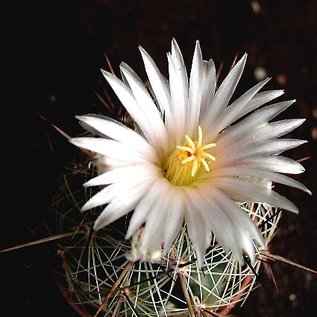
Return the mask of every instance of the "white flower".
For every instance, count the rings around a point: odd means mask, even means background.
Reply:
[[[294,100],[280,102],[261,107],[284,93],[280,90],[259,92],[269,79],[263,80],[232,102],[231,98],[242,74],[247,58],[246,53],[235,65],[218,88],[214,62],[203,60],[199,42],[196,43],[189,79],[179,47],[173,38],[168,60],[169,82],[165,79],[148,53],[140,47],[142,57],[150,86],[150,91],[128,65],[121,63],[122,81],[109,72],[101,71],[133,120],[136,128],[132,129],[110,118],[93,115],[78,116],[84,127],[95,133],[98,137],[83,137],[70,139],[73,144],[96,153],[101,174],[88,181],[84,186],[102,186],[101,190],[85,203],[82,209],[85,210],[102,205],[106,206],[94,224],[94,229],[99,230],[133,210],[126,237],[131,238],[143,226],[137,252],[141,257],[163,247],[163,252],[167,252],[185,220],[200,266],[209,245],[212,232],[226,251],[230,250],[242,264],[244,254],[255,260],[255,245],[264,247],[264,242],[255,225],[237,203],[242,202],[263,202],[297,213],[297,207],[284,197],[272,190],[271,181],[310,192],[304,185],[279,173],[296,174],[303,172],[304,168],[297,162],[279,155],[284,151],[302,145],[305,141],[279,138],[302,124],[304,119],[293,119],[269,122],[292,104]]]

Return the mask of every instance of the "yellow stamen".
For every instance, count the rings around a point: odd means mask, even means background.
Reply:
[[[205,157],[213,161],[215,161],[216,160],[214,156],[208,153],[205,153]]]
[[[187,135],[185,135],[185,138],[191,149],[195,148],[195,144],[193,140]]]
[[[210,161],[215,161],[215,157],[206,151],[216,146],[215,142],[203,145],[203,139],[202,130],[201,126],[198,126],[198,136],[197,140],[194,140],[187,135],[185,135],[186,145],[177,145],[176,150],[170,157],[166,165],[165,171],[165,176],[172,184],[180,186],[185,186],[191,184],[195,180],[197,176],[202,174],[204,172],[210,172]]]
[[[192,150],[192,148],[184,146],[176,146],[177,149],[185,152],[190,152],[188,153],[194,154]]]

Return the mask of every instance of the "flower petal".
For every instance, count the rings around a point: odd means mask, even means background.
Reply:
[[[226,148],[224,152],[229,151],[229,147],[231,152],[230,154],[242,151],[242,147],[248,146],[252,146],[257,143],[263,144],[265,140],[271,140],[277,138],[286,134],[290,132],[302,124],[306,120],[302,119],[287,119],[270,123],[266,122],[253,129],[250,130],[249,133],[244,133],[236,143],[231,144]],[[215,151],[224,150],[225,141],[220,148],[221,143],[219,140],[218,147],[219,148]]]
[[[236,238],[235,232],[236,228],[234,224],[224,211],[220,208],[215,199],[215,193],[215,191],[208,192],[208,197],[202,197],[205,201],[205,207],[199,209],[201,214],[219,243],[220,243],[223,249],[227,252],[231,251],[236,256],[237,260],[242,261],[241,253],[241,249]]]
[[[203,83],[202,87],[201,108],[199,122],[201,122],[203,117],[205,114],[211,101],[211,100],[214,96],[216,88],[216,69],[214,63],[215,62],[211,59],[207,62],[208,61],[203,61],[204,73]]]
[[[129,239],[135,232],[146,220],[150,213],[153,208],[155,208],[155,204],[159,198],[160,201],[161,197],[158,194],[166,187],[161,183],[165,180],[157,179],[153,184],[146,192],[136,207],[130,220],[128,229],[126,235],[126,239]]]
[[[102,73],[112,88],[123,105],[140,128],[144,134],[146,138],[150,141],[152,140],[153,126],[149,119],[144,112],[143,108],[137,102],[133,95],[131,89],[124,84],[124,83],[111,73],[102,70]]]
[[[164,248],[163,253],[167,253],[170,247],[176,238],[180,231],[182,225],[184,221],[185,210],[185,206],[184,199],[182,191],[177,188],[170,188],[171,193],[170,198],[168,205],[168,211],[165,215],[164,236]]]
[[[148,53],[139,45],[139,49],[141,53],[145,68],[149,81],[154,93],[161,111],[161,113],[165,115],[167,122],[167,128],[171,127],[172,122],[170,122],[171,118],[171,98],[170,94],[169,89],[162,75],[158,69],[155,63]]]
[[[194,200],[192,196],[193,191],[189,190],[185,190],[185,194],[187,199],[187,210],[185,216],[187,227],[188,233],[193,243],[194,248],[197,256],[198,266],[202,267],[206,251],[206,250],[210,244],[211,240],[211,233],[204,219],[195,205],[200,203],[198,202],[194,203]]]
[[[217,134],[239,118],[239,116],[242,110],[246,105],[255,95],[270,79],[269,78],[260,82],[256,85],[250,89],[237,99],[229,106],[224,110],[224,111],[219,117],[213,128]],[[213,135],[208,138],[212,139],[217,135]]]
[[[144,194],[148,188],[152,185],[153,181],[151,178],[150,180],[137,184],[132,187],[123,186],[119,189],[122,193],[118,192],[115,198],[113,198],[109,204],[105,207],[103,211],[96,220],[94,224],[94,230],[97,231],[118,219],[134,209],[138,202]],[[124,199],[121,198],[124,194]]]
[[[195,191],[196,198],[192,201],[198,205],[196,201],[200,201],[201,205],[198,209],[203,217],[205,221],[212,230],[217,240],[227,252],[231,250],[236,259],[242,264],[243,262],[243,249],[247,252],[252,259],[254,258],[254,248],[251,241],[254,239],[261,245],[263,245],[263,240],[254,224],[246,214],[233,202],[226,196],[218,190],[214,188],[210,189],[205,187],[200,190]]]
[[[241,160],[247,159],[254,156],[260,156],[277,155],[283,152],[288,150],[299,146],[308,142],[304,140],[290,139],[279,139],[277,140],[272,140],[261,142],[255,141],[246,145],[235,144],[225,149],[222,155],[223,155],[222,160],[221,158],[222,163],[228,165],[234,162]]]
[[[253,239],[257,242],[260,247],[264,246],[264,241],[256,226],[246,214],[242,211],[240,207],[235,203],[226,195],[220,191],[216,190],[217,194],[216,196],[216,201],[226,215],[231,218],[231,220],[235,225],[235,230],[234,230],[238,244],[241,250],[241,255],[243,250],[247,253],[251,260],[253,263],[255,259],[255,250],[252,241]]]
[[[138,76],[134,72],[129,66],[124,63],[121,63],[120,68],[122,72],[127,80],[134,96],[138,104],[143,106],[140,107],[147,119],[151,124],[151,129],[149,129],[150,143],[154,144],[155,148],[161,148],[166,145],[167,141],[167,134],[165,126],[160,114],[152,98]],[[155,126],[151,123],[155,122]]]
[[[270,171],[275,172],[290,174],[299,174],[305,171],[304,167],[299,163],[289,158],[281,156],[259,156],[247,158],[242,161],[238,165],[242,167],[246,167],[262,169]]]
[[[243,201],[250,202],[255,201],[264,202],[274,206],[282,208],[293,212],[298,213],[298,208],[291,202],[283,196],[279,195],[271,189],[253,182],[244,179],[234,178],[214,178],[212,184],[218,189],[222,191],[236,201],[243,202]]]
[[[146,154],[135,151],[135,149],[127,144],[123,144],[119,142],[113,140],[100,138],[84,137],[80,137],[78,138],[73,138],[69,140],[73,144],[81,148],[84,148],[90,151],[101,154],[113,159],[121,161],[129,162],[134,164],[138,163],[152,161],[156,162],[157,158],[148,156]]]
[[[87,187],[92,186],[108,185],[112,183],[126,182],[127,179],[147,179],[151,177],[155,179],[159,177],[160,169],[153,165],[147,164],[138,164],[140,165],[135,165],[116,168],[91,179],[83,185]]]
[[[206,129],[212,125],[212,124],[228,104],[234,92],[242,74],[247,58],[247,54],[244,54],[242,58],[238,62],[231,70],[224,80],[221,84],[212,100],[208,110],[203,119],[202,127]]]
[[[270,102],[271,100],[275,99],[284,94],[284,90],[269,90],[271,91],[266,91],[258,93],[258,94],[249,101],[241,111],[237,117],[236,119],[239,119],[245,115],[255,110],[260,107],[266,103]]]
[[[170,184],[166,181],[160,181],[156,187],[157,191],[156,194],[156,198],[152,207],[147,216],[143,233],[142,239],[142,243],[140,247],[142,252],[147,253],[147,250],[151,250],[153,246],[163,243],[164,233],[164,219],[166,214],[168,213],[169,207],[167,203],[169,200],[169,192]],[[167,199],[162,199],[162,197],[167,197]]]
[[[292,131],[296,128],[298,127],[305,122],[305,119],[286,119],[284,120],[276,121],[274,122],[261,125],[258,129],[254,131],[252,135],[249,136],[253,139],[260,141],[276,138],[280,137]]]
[[[139,152],[144,153],[148,153],[146,154],[153,158],[155,155],[155,151],[151,145],[139,134],[132,130],[128,128],[119,122],[111,118],[107,117],[100,117],[88,115],[82,116],[76,116],[81,122],[91,127],[103,135],[111,138],[122,143],[125,143],[132,147]]]
[[[252,130],[269,121],[275,117],[280,113],[285,110],[296,101],[294,99],[289,101],[285,101],[267,106],[264,108],[258,110],[247,117],[238,123],[226,129],[219,137],[217,141],[217,149],[222,148],[231,144],[239,142],[243,137],[248,136],[253,132]]]
[[[184,137],[185,131],[186,116],[188,105],[188,80],[187,73],[183,58],[181,52],[174,38],[172,41],[171,53],[167,53],[168,62],[169,76],[169,80],[171,96],[171,100],[172,104],[171,111],[172,118],[171,119],[174,123],[174,128],[173,132],[175,135],[176,142],[177,144],[181,142],[183,137]]]
[[[103,205],[108,203],[113,199],[115,198],[117,193],[116,188],[118,188],[114,185],[110,185],[102,189],[88,200],[82,207],[81,210],[84,211]]]
[[[200,41],[196,41],[196,44],[192,64],[190,75],[189,92],[189,107],[187,115],[186,125],[189,135],[193,135],[193,133],[196,133],[197,129],[200,112],[202,93],[202,88],[204,76],[204,70],[202,58],[202,54],[199,42]]]
[[[284,175],[269,171],[247,167],[226,167],[228,168],[223,168],[213,171],[212,177],[236,177],[240,176],[247,177],[252,177],[256,179],[262,180],[269,180],[270,182],[274,182],[292,187],[299,189],[311,195],[311,191],[305,186],[299,182],[291,178]]]
[[[82,208],[83,211],[105,204],[110,202],[118,197],[122,200],[122,197],[127,195],[127,192],[133,191],[133,187],[138,187],[139,185],[144,183],[149,184],[156,180],[155,171],[154,174],[150,171],[144,170],[143,173],[139,173],[137,178],[130,179],[130,182],[126,182],[126,177],[123,177],[116,179],[116,182],[109,185],[93,196],[86,202]],[[106,183],[110,183],[110,181],[113,181],[113,173],[122,175],[123,174],[118,172],[118,174],[115,169],[105,173],[99,176],[105,178],[108,173],[109,175],[108,179]],[[93,181],[89,184],[92,186]],[[122,171],[120,167],[120,172]],[[135,173],[135,170],[132,171]]]

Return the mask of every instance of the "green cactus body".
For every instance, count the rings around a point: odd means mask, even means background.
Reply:
[[[58,245],[60,258],[55,267],[55,271],[58,283],[66,294],[69,301],[93,315],[99,310],[98,316],[122,316],[127,317],[140,316],[187,316],[192,312],[198,316],[204,316],[205,312],[220,313],[225,313],[228,308],[233,307],[238,303],[243,304],[256,282],[255,272],[259,270],[261,262],[257,258],[251,269],[248,265],[241,266],[233,257],[230,252],[225,252],[218,242],[213,238],[202,267],[198,267],[194,251],[185,224],[167,254],[158,261],[150,262],[131,262],[127,256],[131,250],[131,243],[123,238],[128,219],[124,218],[97,232],[92,231],[92,223],[100,211],[96,210],[82,213],[79,207],[94,193],[82,187],[83,178],[94,171],[89,169],[83,173],[79,172],[65,178],[65,182],[57,194],[53,202],[50,214],[59,233],[73,231],[74,235]],[[280,214],[277,209],[265,204],[256,203],[250,204],[241,202],[241,207],[246,211],[259,228],[265,241],[269,242],[276,227]]]

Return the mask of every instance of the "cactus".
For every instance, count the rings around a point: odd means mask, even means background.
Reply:
[[[251,264],[246,256],[243,266],[213,238],[201,268],[197,266],[196,256],[185,223],[166,256],[151,262],[131,260],[131,243],[124,238],[129,215],[95,233],[92,229],[92,224],[100,212],[97,207],[89,212],[81,212],[80,208],[85,201],[95,193],[91,189],[83,188],[81,184],[95,173],[94,168],[86,164],[87,167],[75,169],[72,174],[64,176],[64,183],[55,197],[51,207],[50,216],[54,221],[55,230],[59,233],[71,231],[75,233],[58,245],[60,258],[54,270],[59,284],[68,296],[68,300],[74,305],[79,306],[92,316],[189,316],[204,316],[208,311],[211,315],[226,314],[237,304],[242,305],[256,284],[256,277],[261,265],[259,257]],[[240,203],[241,207],[258,227],[266,243],[270,241],[280,218],[279,209],[263,203]]]

